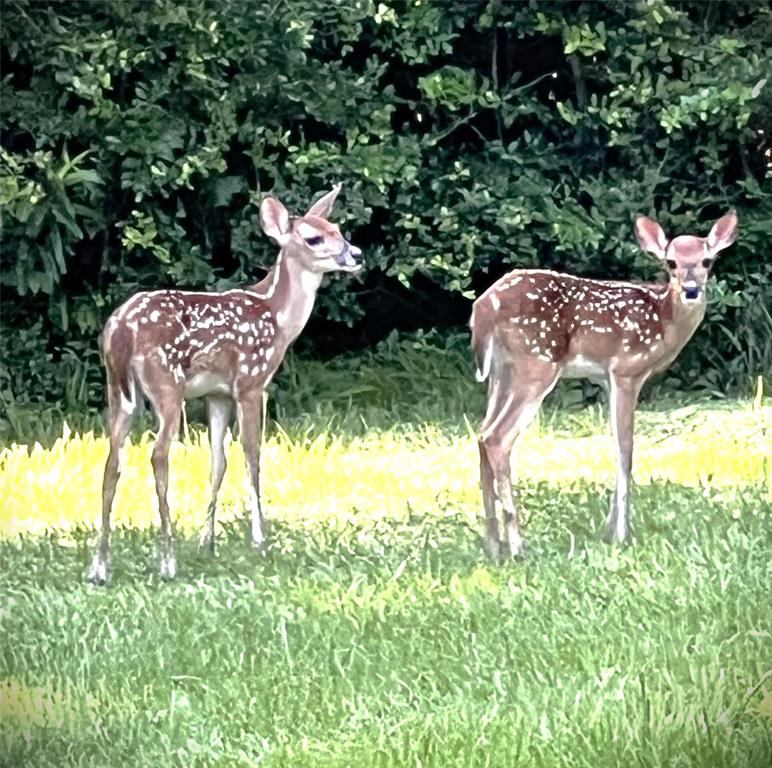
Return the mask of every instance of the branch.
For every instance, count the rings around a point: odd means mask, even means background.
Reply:
[[[498,37],[497,30],[494,25],[492,32],[493,36],[493,42],[491,60],[491,74],[494,91],[498,96],[499,90],[498,54]],[[497,110],[496,117],[496,124],[499,141],[503,142],[503,128],[500,114]]]
[[[584,111],[587,101],[587,94],[580,60],[576,54],[571,54],[568,58],[570,64],[575,85],[577,104],[580,110]]]
[[[457,120],[443,131],[438,134],[430,140],[429,146],[434,146],[440,141],[449,135],[462,125],[466,124],[480,113],[484,109],[496,108],[499,105],[487,105],[473,111],[470,111],[468,115]],[[519,87],[513,89],[507,94],[501,98],[499,104],[509,100],[527,88],[529,88],[552,74],[550,71]],[[480,132],[475,129],[479,136]]]

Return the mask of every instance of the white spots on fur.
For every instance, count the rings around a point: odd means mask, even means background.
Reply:
[[[624,282],[586,279],[545,270],[517,270],[501,278],[486,295],[493,309],[504,314],[503,320],[528,353],[554,362],[569,354],[573,345],[589,334],[605,337],[604,343],[629,354],[649,355],[662,339],[661,306],[669,294],[670,286],[642,285]]]
[[[145,377],[149,376],[148,366],[152,363],[155,378],[167,369],[170,383],[184,385],[186,397],[200,397],[212,392],[230,394],[237,376],[253,377],[267,371],[267,362],[276,352],[273,341],[276,329],[271,311],[255,299],[258,295],[247,290],[236,289],[218,294],[172,291],[160,291],[138,294],[127,301],[108,321],[105,332],[105,350],[110,349],[110,336],[122,323],[137,335],[135,361],[146,359],[142,366]],[[133,412],[136,403],[122,395],[124,410]]]

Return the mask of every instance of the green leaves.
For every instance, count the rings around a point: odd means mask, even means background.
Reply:
[[[2,282],[13,287],[19,295],[40,292],[54,295],[68,270],[67,265],[75,244],[103,223],[99,204],[102,194],[102,178],[94,168],[86,165],[92,153],[86,150],[71,158],[65,145],[57,159],[52,152],[40,150],[26,155],[16,154],[0,148],[0,200],[5,210],[4,235],[16,244],[15,258],[3,264]]]
[[[434,71],[432,74],[419,78],[418,85],[422,94],[427,101],[455,110],[461,106],[475,104],[481,101],[474,72],[454,66],[448,65]]]
[[[565,27],[563,31],[564,51],[567,55],[575,52],[588,57],[605,50],[606,46],[606,31],[604,22],[600,21],[592,28],[586,23],[579,25]]]
[[[22,329],[43,317],[40,335],[52,349],[68,338],[96,352],[95,331],[111,308],[135,289],[171,285],[223,288],[258,278],[276,255],[261,233],[253,203],[272,190],[295,212],[303,210],[314,193],[340,180],[344,186],[335,219],[364,251],[369,271],[362,282],[326,281],[314,317],[357,325],[364,335],[380,336],[392,325],[463,325],[467,300],[510,267],[541,266],[595,276],[653,278],[649,262],[637,258],[630,222],[641,210],[658,215],[668,232],[698,232],[728,207],[737,207],[743,231],[737,244],[716,268],[730,295],[746,296],[745,274],[764,276],[771,205],[764,183],[770,172],[768,52],[772,17],[764,4],[647,1],[632,3],[329,3],[324,0],[260,3],[157,0],[151,3],[78,4],[78,14],[47,4],[3,3],[0,34],[8,62],[1,85],[0,203],[3,207],[3,257],[0,270],[5,322]],[[753,302],[719,302],[681,369],[672,370],[680,386],[696,383],[701,364],[739,387],[770,363],[764,318],[753,308],[770,300],[762,279]],[[390,301],[410,290],[410,310],[387,319],[373,309],[374,296]],[[724,363],[737,347],[719,327],[730,327],[741,344],[751,324],[758,330],[735,368]]]

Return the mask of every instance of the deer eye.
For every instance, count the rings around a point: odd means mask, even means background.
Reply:
[[[305,238],[306,245],[313,247],[320,245],[323,241],[323,236],[311,236],[313,237]]]
[[[705,258],[702,262],[702,266],[705,268],[709,268],[712,264],[713,260],[709,258]]]
[[[672,270],[676,269],[677,265],[675,260],[671,259],[667,259],[666,261],[668,268]]]

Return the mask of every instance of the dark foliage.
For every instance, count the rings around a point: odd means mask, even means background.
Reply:
[[[322,356],[372,343],[393,328],[461,327],[473,294],[510,267],[540,265],[595,276],[651,278],[657,270],[635,247],[630,222],[637,212],[655,214],[669,231],[704,233],[714,218],[733,205],[741,218],[741,240],[719,263],[708,320],[669,375],[680,388],[743,389],[770,368],[770,191],[770,70],[766,53],[772,42],[772,15],[764,3],[644,2],[372,2],[192,0],[2,3],[0,201],[3,205],[1,398],[6,410],[53,403],[72,409],[97,404],[103,399],[96,340],[106,313],[137,289],[170,285],[223,288],[259,277],[276,252],[259,230],[255,201],[272,190],[297,211],[316,190],[344,181],[338,219],[367,256],[368,272],[359,284],[332,280],[325,289],[303,348]]]

